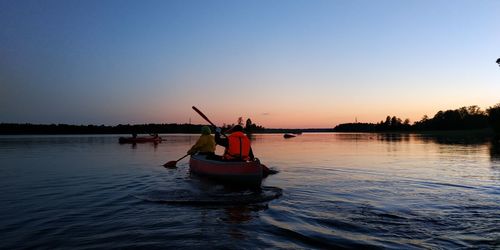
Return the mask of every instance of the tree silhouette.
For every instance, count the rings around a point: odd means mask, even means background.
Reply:
[[[500,134],[500,103],[499,103],[494,106],[487,109],[488,119],[491,125],[495,131],[496,132],[499,134]]]
[[[384,124],[388,129],[391,125],[391,117],[389,116],[387,116]]]
[[[495,130],[500,134],[500,103],[492,107],[491,107],[485,112],[483,111],[476,105],[461,108],[453,110],[439,111],[431,119],[425,114],[420,121],[416,121],[413,125],[410,124],[410,120],[408,119],[403,120],[395,116],[387,116],[385,120],[383,120],[376,124],[370,123],[350,123],[340,124],[335,127],[333,131],[346,132],[365,132],[388,131],[407,131],[412,130],[416,131],[429,130],[456,130],[479,129],[483,129],[489,126],[488,121]]]
[[[252,122],[250,118],[249,117],[246,121],[245,128],[247,130],[251,129],[252,126]]]

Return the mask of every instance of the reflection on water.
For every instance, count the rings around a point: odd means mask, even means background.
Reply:
[[[491,139],[490,149],[490,153],[491,161],[500,162],[500,138],[498,137]]]
[[[437,144],[459,145],[481,145],[489,143],[492,139],[491,137],[487,136],[460,135],[425,135],[425,134],[418,137],[423,141],[428,142],[439,143]]]
[[[410,139],[410,134],[402,133],[379,133],[381,134],[377,134],[377,139],[381,141],[392,142],[402,142],[400,141],[408,142]]]
[[[157,144],[118,144],[118,135],[100,136],[2,136],[0,142],[0,248],[169,248],[180,247],[201,249],[206,247],[230,249],[277,248],[281,249],[386,248],[406,249],[411,248],[494,248],[498,246],[500,207],[500,140],[486,137],[388,133],[384,134],[370,133],[306,133],[286,141],[281,134],[252,135],[252,148],[265,165],[281,171],[264,180],[262,193],[251,190],[236,190],[189,175],[187,159],[178,162],[176,169],[164,169],[162,163],[180,158],[197,139],[199,135],[160,135],[167,140]],[[222,154],[223,149],[217,146],[217,153]]]
[[[491,141],[489,149],[491,164],[493,178],[497,180],[500,180],[500,137],[496,137],[491,139]]]

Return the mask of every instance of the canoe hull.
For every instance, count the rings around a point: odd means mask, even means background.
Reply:
[[[207,160],[205,156],[201,155],[192,155],[189,163],[190,167],[190,172],[196,175],[204,176],[216,181],[233,184],[240,185],[260,186],[262,179],[262,166],[259,161],[247,162],[219,161],[215,160]]]

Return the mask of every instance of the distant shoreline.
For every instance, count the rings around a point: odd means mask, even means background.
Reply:
[[[58,124],[42,124],[20,123],[0,123],[0,135],[53,135],[76,134],[130,134],[134,133],[139,134],[148,134],[152,133],[165,134],[199,134],[202,126],[206,126],[203,124],[137,124],[133,125],[127,124],[120,124],[115,126],[99,125],[80,125]],[[331,128],[317,128],[295,129],[271,128],[258,128],[246,132],[255,133],[291,133],[314,132],[336,132]]]
[[[12,123],[0,123],[0,135],[88,135],[92,134],[99,135],[120,135],[136,133],[139,134],[148,134],[152,133],[165,134],[199,134],[203,124],[154,124],[124,125],[109,126],[101,125],[79,125],[57,124],[32,124],[26,123],[22,124]],[[248,132],[256,134],[272,134],[295,133],[330,133],[334,132],[339,133],[384,133],[407,134],[419,134],[442,135],[458,136],[459,135],[473,135],[484,136],[495,135],[494,130],[490,128],[474,129],[446,130],[404,130],[368,131],[339,131],[333,128],[297,128],[293,129],[273,128],[264,128]]]
[[[331,128],[296,128],[292,129],[278,128],[265,128],[251,122],[249,117],[246,122],[245,129],[246,133],[294,133],[313,132],[317,133],[324,132],[367,133],[415,133],[438,134],[493,134],[500,135],[500,103],[483,111],[478,106],[474,105],[453,110],[439,111],[431,119],[425,115],[422,119],[411,124],[409,119],[403,120],[395,116],[387,116],[386,119],[376,123],[343,123]],[[173,134],[177,133],[192,134],[198,134],[204,124],[178,124],[174,123],[166,124],[119,124],[115,126],[97,125],[42,124],[20,123],[0,123],[0,135],[29,134],[140,134]],[[223,131],[231,128],[235,124],[225,124],[221,127]],[[243,120],[240,116],[238,123],[243,125]]]

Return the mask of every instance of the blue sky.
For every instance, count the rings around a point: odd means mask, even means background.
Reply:
[[[184,122],[203,122],[190,108],[196,105],[218,123],[233,123],[241,115],[267,127],[330,127],[339,123],[354,121],[377,122],[389,115],[418,120],[425,114],[432,116],[439,110],[458,108],[462,106],[478,105],[484,109],[500,102],[500,70],[494,61],[500,56],[500,1],[159,1],[18,1],[2,0],[0,4],[0,122],[64,123],[77,124],[159,123]]]

